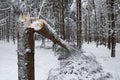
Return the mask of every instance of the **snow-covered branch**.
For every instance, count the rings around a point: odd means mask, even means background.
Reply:
[[[8,16],[0,20],[0,23],[4,21],[10,17]]]
[[[40,16],[41,14],[41,12],[43,7],[46,0],[43,0],[39,13]]]
[[[43,16],[40,14],[39,17],[45,20],[50,26],[54,27],[55,26],[51,21],[47,19]]]
[[[7,10],[11,8],[11,6],[9,6],[9,7],[1,9],[0,8],[1,12],[3,10]]]

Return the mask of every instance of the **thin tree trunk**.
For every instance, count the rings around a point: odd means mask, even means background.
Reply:
[[[98,44],[99,38],[98,35],[99,35],[98,30],[98,25],[97,14],[96,9],[95,0],[93,0],[93,5],[95,16],[95,30],[94,35],[94,39],[98,47]]]
[[[81,0],[76,0],[77,8],[77,46],[80,50],[81,49],[82,43],[82,20],[81,11],[82,11],[81,8],[82,10],[81,5]]]
[[[12,18],[13,22],[12,23],[12,30],[11,28],[12,32],[11,30],[12,34],[12,39],[15,44],[15,39],[16,33],[15,35],[16,28],[15,30],[16,24],[15,17],[16,19],[14,12],[12,15],[13,20]]]
[[[109,28],[108,33],[108,41],[107,39],[108,45],[107,44],[108,49],[111,49],[111,29],[110,31],[111,27],[111,21],[110,23],[111,19],[111,14],[110,16],[111,12],[110,14],[111,10],[111,9],[112,8],[108,7],[108,24],[109,22],[108,26],[108,30]],[[107,0],[106,4],[107,2],[107,5],[109,5],[111,4],[111,0]]]
[[[62,0],[61,5],[61,23],[60,28],[61,26],[61,35],[62,35],[61,37],[64,41],[65,39],[65,33],[64,20],[64,2],[63,1],[65,0]]]
[[[111,23],[109,23],[108,27],[109,25],[108,29],[109,27],[108,34],[108,45],[107,45],[109,50],[110,48],[111,50],[111,29],[110,31],[111,27]],[[108,21],[111,21],[111,17],[109,13],[108,14]]]
[[[97,44],[96,42],[96,47],[98,47],[100,40],[100,18],[98,18],[97,27],[98,25],[97,31],[97,35],[96,33],[97,37],[97,42],[96,40]]]
[[[85,34],[84,32],[85,36],[85,40],[87,43],[88,39],[87,37],[88,37],[87,33],[88,35],[87,30],[87,15],[85,15],[85,23],[84,21],[85,28],[85,32],[84,30]]]
[[[112,25],[112,30],[113,32],[111,36],[112,40],[111,39],[112,45],[111,57],[115,57],[115,52],[116,40],[116,36],[115,25],[115,21],[114,8],[114,0],[111,0],[112,13],[111,15]]]
[[[5,37],[6,34],[6,25],[7,24],[3,25],[3,32],[2,30],[3,34],[3,40],[5,40],[6,35]],[[4,12],[4,17],[6,17],[6,12]]]
[[[91,32],[90,29],[91,31],[90,22],[90,14],[89,16],[90,12],[88,9],[88,45],[90,41],[91,43]]]
[[[9,33],[10,27],[10,11],[7,12],[9,13],[5,14],[8,16],[6,28],[6,38],[7,42],[9,42],[10,32]]]

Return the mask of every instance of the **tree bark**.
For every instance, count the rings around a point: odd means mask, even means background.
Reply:
[[[91,28],[90,25],[91,27],[90,20],[90,14],[89,16],[90,12],[88,9],[88,45],[91,41]]]
[[[112,40],[111,39],[112,45],[111,57],[115,57],[115,52],[116,40],[116,36],[115,25],[115,21],[114,8],[114,0],[111,0],[112,13],[111,14],[112,26],[112,31],[113,31],[111,36]]]
[[[79,49],[81,49],[82,41],[82,22],[81,9],[82,9],[81,6],[81,0],[76,0],[77,10],[77,45]]]
[[[88,40],[88,35],[87,35],[88,33],[87,29],[88,31],[87,22],[88,22],[87,19],[87,15],[85,15],[84,28],[85,26],[84,33],[86,35],[84,35],[86,43]]]
[[[70,46],[66,44],[64,40],[63,42],[63,38],[62,40],[53,29],[46,23],[45,22],[45,26],[41,27],[43,28],[38,31],[35,31],[39,34],[40,34],[45,37],[49,39],[55,43],[53,44],[57,44],[69,51],[69,48],[71,48],[67,46]]]
[[[30,28],[25,29],[22,27],[21,27],[17,30],[19,31],[18,34],[18,80],[34,80],[34,37],[33,39],[34,34],[34,30]]]
[[[65,39],[65,32],[64,19],[64,0],[61,0],[61,4],[60,15],[60,29],[61,37],[64,41]]]
[[[108,7],[108,12],[109,10],[108,15],[108,22],[109,20],[108,29],[109,29],[108,32],[108,41],[107,39],[108,44],[107,46],[109,50],[110,48],[111,50],[111,29],[110,31],[111,27],[111,21],[110,23],[111,19],[111,15],[110,14],[111,10],[111,6],[109,6],[111,3],[111,0],[107,0],[106,3],[106,4],[110,7]]]

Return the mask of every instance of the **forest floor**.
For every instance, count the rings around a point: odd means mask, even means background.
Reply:
[[[110,51],[105,47],[101,45],[97,48],[94,42],[93,42],[89,44],[85,43],[83,44],[82,49],[84,54],[90,57],[91,60],[93,58],[98,61],[97,62],[97,64],[101,65],[102,68],[105,73],[109,73],[114,77],[116,77],[112,80],[120,80],[120,53],[120,44],[117,44],[116,51],[116,56],[115,58],[111,58],[110,55]],[[59,65],[62,65],[61,62],[65,63],[68,60],[57,60],[58,56],[55,56],[55,55],[51,48],[50,48],[52,43],[46,43],[46,48],[42,48],[40,47],[41,43],[40,41],[36,41],[35,46],[35,79],[38,80],[47,80],[49,75],[50,75],[50,71],[59,68],[57,67],[62,67]],[[1,53],[0,60],[0,80],[18,80],[18,75],[17,70],[18,72],[17,65],[17,54],[16,49],[17,51],[17,46],[12,43],[8,43],[1,41],[0,42],[0,55]],[[80,56],[77,58],[72,60],[77,60],[72,62],[74,62],[78,64],[78,65],[83,64],[81,63],[79,64],[79,60],[83,61],[84,63],[84,60],[87,62],[87,60],[83,59],[80,59],[81,56]],[[82,67],[81,69],[85,71],[86,70]],[[76,70],[78,67],[79,66],[76,66]],[[94,61],[95,62],[96,64],[96,61]],[[73,68],[72,66],[71,68]],[[67,68],[66,70],[68,70]],[[75,74],[77,74],[76,72]],[[86,80],[88,80],[87,78]],[[103,78],[102,80],[104,80]],[[91,65],[92,67],[92,64]],[[90,66],[89,67],[90,69]]]
[[[99,45],[98,47],[94,46],[97,45],[93,42],[89,44],[85,43],[83,45],[83,50],[88,54],[85,54],[89,56],[90,55],[94,55],[99,64],[100,64],[105,72],[108,72],[112,74],[113,76],[118,78],[118,80],[120,80],[120,68],[119,70],[120,66],[120,44],[117,43],[116,46],[116,57],[112,58],[111,56],[111,52],[108,48],[103,45]]]

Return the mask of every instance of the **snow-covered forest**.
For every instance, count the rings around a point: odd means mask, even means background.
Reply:
[[[0,0],[0,55],[1,53],[0,60],[0,80],[120,80],[120,40],[120,0]]]

